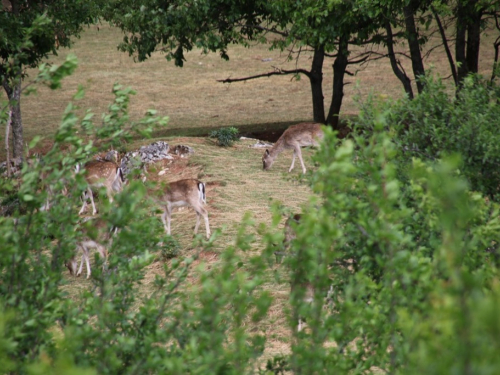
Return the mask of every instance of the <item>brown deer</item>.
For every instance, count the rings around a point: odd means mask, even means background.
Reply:
[[[198,231],[201,216],[205,219],[206,234],[207,238],[210,238],[210,233],[208,213],[204,206],[206,202],[205,184],[199,180],[193,179],[184,179],[169,183],[162,198],[162,205],[164,205],[164,213],[162,216],[162,220],[167,234],[171,235],[171,226],[170,228],[172,210],[174,207],[191,206],[195,211],[197,215],[197,221],[194,230],[195,235]]]
[[[301,147],[310,146],[318,146],[324,135],[320,124],[316,123],[301,123],[289,127],[281,136],[269,151],[267,148],[262,158],[264,171],[270,169],[278,155],[286,149],[293,149],[293,154],[291,166],[289,172],[293,171],[296,155],[299,158],[304,175],[306,172],[306,168],[304,164],[301,151]]]
[[[110,201],[113,202],[113,192],[121,192],[123,181],[123,175],[120,167],[115,162],[109,161],[93,160],[88,162],[84,165],[85,173],[85,178],[88,184],[87,191],[83,193],[83,204],[79,214],[81,214],[86,210],[87,202],[87,197],[90,197],[92,205],[93,211],[92,215],[95,215],[97,211],[95,205],[93,197],[92,189],[103,187],[106,187],[106,193]]]
[[[105,247],[95,241],[91,240],[85,240],[78,243],[77,248],[77,252],[81,253],[81,259],[80,266],[77,271],[77,254],[67,262],[66,261],[66,265],[71,275],[79,276],[82,272],[83,264],[85,260],[87,271],[87,279],[91,276],[90,257],[90,250],[95,249],[99,254],[101,258],[105,261],[107,258],[107,251]]]

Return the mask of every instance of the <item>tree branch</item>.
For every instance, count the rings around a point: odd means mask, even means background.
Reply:
[[[310,73],[310,72],[304,69],[301,69],[287,70],[274,67],[275,70],[271,72],[240,78],[228,78],[221,80],[217,80],[217,82],[225,83],[229,83],[245,81],[265,77],[269,77],[275,75],[280,75],[299,74],[303,74],[309,77]]]

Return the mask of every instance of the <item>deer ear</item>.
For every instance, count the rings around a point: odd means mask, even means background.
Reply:
[[[265,154],[268,155],[270,154],[268,149],[266,149]]]

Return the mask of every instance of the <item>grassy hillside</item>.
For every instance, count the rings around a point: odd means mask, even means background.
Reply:
[[[299,211],[311,194],[309,187],[297,178],[300,170],[297,166],[293,174],[286,173],[291,161],[291,152],[283,153],[270,171],[263,171],[261,161],[263,150],[248,147],[253,141],[242,141],[229,148],[218,148],[211,139],[197,137],[183,137],[187,134],[206,133],[208,129],[226,126],[248,127],[257,124],[263,127],[311,120],[312,114],[309,82],[304,79],[296,81],[287,76],[255,80],[230,85],[218,83],[218,79],[247,76],[272,70],[274,66],[289,68],[296,66],[295,62],[287,62],[287,53],[269,52],[265,46],[257,46],[247,49],[235,45],[229,52],[231,60],[226,63],[217,55],[202,55],[198,50],[187,54],[187,61],[184,68],[177,68],[158,53],[144,63],[135,63],[131,58],[115,49],[121,38],[120,31],[105,25],[88,29],[70,50],[61,51],[60,56],[50,60],[56,64],[68,53],[75,53],[81,62],[76,73],[65,81],[61,90],[52,92],[40,86],[37,94],[23,98],[22,105],[26,141],[39,134],[46,135],[46,143],[58,125],[64,109],[80,83],[86,88],[86,97],[78,102],[82,111],[88,109],[99,115],[104,112],[112,99],[111,88],[115,82],[135,88],[138,94],[131,101],[130,114],[133,119],[140,118],[148,108],[155,108],[160,116],[170,115],[168,129],[158,132],[153,140],[138,140],[133,147],[160,139],[172,144],[187,144],[195,149],[195,155],[172,166],[161,164],[150,168],[150,180],[172,180],[189,177],[200,178],[207,183],[208,208],[212,230],[220,229],[222,233],[211,251],[202,255],[208,267],[215,267],[220,253],[232,242],[242,217],[249,211],[257,223],[269,224],[271,220],[270,205],[275,200],[294,211]],[[397,98],[402,92],[401,86],[394,76],[386,59],[367,64],[353,77],[347,77],[342,116],[356,114],[355,96],[363,100],[372,92],[387,98]],[[270,273],[283,271],[277,264],[270,272],[267,287],[274,299],[266,321],[257,328],[268,336],[266,356],[289,352],[290,332],[286,322],[289,288],[288,282],[277,283]],[[191,232],[195,222],[195,212],[184,209],[175,213],[172,222],[172,234],[182,245],[181,258],[194,252]],[[147,276],[142,285],[144,294],[148,292],[156,274],[162,271],[162,261],[158,260],[149,267]],[[87,288],[91,281],[68,277],[68,290],[74,292]],[[330,60],[325,65],[324,98],[330,98],[332,82]],[[438,72],[447,72],[444,56],[433,61]],[[255,255],[262,251],[264,244],[257,239],[251,250]],[[313,150],[305,150],[304,155],[308,168],[312,167],[310,156]],[[168,173],[160,178],[157,171],[169,167]],[[305,56],[301,63],[307,68],[311,61]],[[486,55],[484,61],[492,61]]]

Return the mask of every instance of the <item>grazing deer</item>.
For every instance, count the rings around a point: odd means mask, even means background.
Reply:
[[[115,162],[109,161],[92,160],[86,163],[84,167],[85,171],[85,178],[88,184],[87,190],[83,194],[83,204],[79,214],[81,214],[86,210],[87,202],[87,193],[91,200],[93,211],[92,215],[95,215],[97,211],[95,205],[93,197],[92,188],[96,188],[105,187],[107,195],[110,201],[113,202],[113,192],[117,192],[121,191],[123,182],[123,175],[120,167]]]
[[[71,275],[79,276],[82,272],[83,264],[85,260],[87,270],[87,279],[91,276],[90,259],[90,249],[94,248],[99,254],[101,258],[105,261],[107,258],[107,252],[106,248],[102,245],[92,240],[85,240],[78,243],[77,247],[77,251],[81,253],[81,259],[80,266],[77,271],[77,263],[78,263],[76,255],[67,262],[66,261],[66,266],[70,272]]]
[[[316,123],[301,123],[289,127],[281,136],[270,150],[266,149],[262,159],[263,163],[263,169],[266,170],[270,169],[279,154],[286,149],[294,149],[291,166],[289,172],[293,171],[296,155],[299,158],[304,175],[306,172],[306,168],[304,164],[301,151],[301,147],[310,146],[318,146],[324,135],[320,124]]]
[[[198,231],[200,220],[200,216],[204,216],[207,238],[210,238],[210,233],[208,213],[204,206],[206,202],[205,185],[203,182],[195,179],[184,179],[169,183],[162,198],[162,203],[164,206],[164,213],[162,216],[162,220],[167,234],[170,235],[171,231],[170,225],[171,221],[172,207],[191,206],[196,211],[197,217],[197,221],[194,230],[195,235]]]

